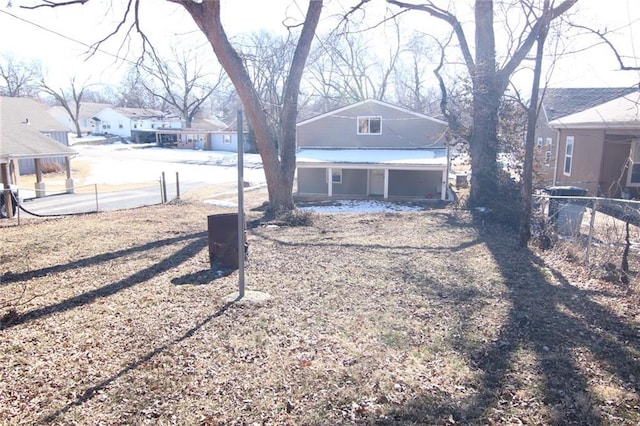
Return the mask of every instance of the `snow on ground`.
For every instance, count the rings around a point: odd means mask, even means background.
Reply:
[[[341,200],[339,201],[333,201],[325,203],[317,203],[309,205],[301,205],[297,208],[304,211],[310,211],[322,213],[335,213],[340,212],[363,213],[395,212],[404,211],[419,211],[423,208],[414,205],[398,204],[384,201],[372,200]]]
[[[105,145],[74,145],[73,149],[79,153],[74,159],[90,165],[91,173],[84,183],[99,183],[118,184],[157,181],[164,171],[167,180],[174,180],[176,171],[181,182],[188,181],[214,183],[237,182],[237,154],[232,152],[209,151],[167,148],[162,148],[146,144],[128,144],[116,143]],[[301,210],[328,213],[348,212],[363,213],[410,211],[420,211],[422,207],[376,200],[341,200],[313,204],[307,203],[299,205]],[[243,177],[253,185],[263,185],[265,181],[260,155],[244,153],[243,158],[244,166]],[[211,200],[211,204],[224,204],[224,207],[235,207],[234,203]]]
[[[174,180],[177,172],[180,181],[185,182],[191,181],[195,182],[218,183],[233,182],[237,181],[237,154],[232,152],[208,151],[196,150],[163,148],[141,144],[123,144],[118,143],[107,145],[77,145],[73,147],[78,153],[74,160],[89,164],[91,171],[84,184],[102,183],[118,184],[157,181],[164,171],[166,179]],[[260,156],[256,154],[243,154],[244,166],[243,174],[244,180],[256,184],[261,184],[265,182]]]

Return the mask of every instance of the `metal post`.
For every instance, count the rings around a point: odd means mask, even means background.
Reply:
[[[243,124],[242,120],[243,116],[242,110],[238,110],[237,115],[237,162],[238,184],[238,254],[239,276],[239,298],[243,298],[245,294],[244,270],[245,254],[244,214],[243,199],[243,190],[244,186],[243,181]]]
[[[16,191],[16,204],[18,208],[17,209],[17,216],[18,226],[20,226],[20,218],[21,220],[20,212],[21,208],[20,207],[20,191],[19,187]]]
[[[179,178],[179,174],[180,173],[176,172],[176,199],[180,199],[180,191]]]
[[[162,193],[163,203],[166,203],[167,201],[167,193],[165,176],[165,172],[163,171],[161,176],[162,188]]]
[[[98,195],[97,184],[94,184],[94,188],[96,204],[96,212],[100,211],[99,210],[98,199]]]
[[[597,199],[594,199],[592,203],[591,215],[590,220],[590,225],[588,238],[587,245],[585,252],[585,263],[589,264],[590,250],[592,240],[595,221],[595,217],[597,208]]]

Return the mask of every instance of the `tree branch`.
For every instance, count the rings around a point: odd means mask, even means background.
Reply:
[[[640,66],[629,66],[625,65],[623,58],[620,54],[617,49],[614,45],[606,36],[608,32],[601,32],[585,26],[574,24],[569,24],[572,26],[584,30],[591,33],[595,35],[607,45],[611,50],[615,56],[620,67],[620,70],[625,71],[636,71],[640,70]]]

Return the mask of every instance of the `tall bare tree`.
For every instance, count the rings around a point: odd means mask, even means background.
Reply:
[[[196,2],[189,0],[168,0],[183,6],[188,11],[207,38],[220,62],[232,81],[244,106],[245,112],[255,132],[257,146],[263,162],[269,195],[270,209],[277,211],[286,211],[294,208],[292,193],[295,170],[295,149],[296,119],[298,111],[298,97],[302,75],[319,20],[323,5],[323,0],[310,0],[300,34],[286,79],[281,110],[279,115],[278,144],[274,144],[271,137],[268,119],[263,104],[240,55],[230,42],[222,24],[220,12],[221,5],[219,0]]]
[[[278,143],[274,144],[270,135],[270,128],[263,104],[239,53],[230,42],[221,20],[221,0],[198,1],[192,0],[166,0],[170,2],[182,6],[191,16],[211,45],[220,63],[228,75],[237,91],[256,136],[257,147],[262,159],[268,188],[270,208],[276,211],[286,211],[294,208],[292,193],[295,170],[295,146],[296,120],[298,112],[298,95],[303,72],[323,7],[323,0],[310,0],[286,78],[283,100],[279,116]],[[123,18],[111,34],[95,45],[95,50],[103,42],[122,29],[128,36],[137,31],[142,38],[143,48],[153,49],[149,39],[140,27],[139,7],[141,0],[127,0]],[[35,4],[20,6],[29,9],[85,4],[88,0],[40,0]],[[133,16],[134,23],[128,26],[124,25]]]
[[[62,106],[67,113],[74,124],[76,133],[79,138],[83,136],[80,128],[79,119],[81,104],[83,102],[85,94],[90,85],[86,83],[78,84],[76,82],[75,77],[72,77],[68,88],[60,88],[56,89],[51,85],[48,84],[43,78],[40,83],[40,89],[52,97],[57,105]]]
[[[543,29],[548,27],[549,23],[564,14],[576,4],[579,0],[566,0],[550,2],[537,0],[523,0],[516,3],[504,1],[499,2],[502,10],[509,10],[510,18],[506,23],[507,29],[511,34],[510,40],[506,43],[508,51],[498,55],[496,45],[494,0],[475,0],[473,7],[475,25],[473,50],[461,20],[449,7],[450,2],[440,6],[437,1],[425,1],[418,3],[396,0],[387,0],[387,2],[402,8],[425,12],[431,16],[448,24],[455,34],[467,70],[472,82],[473,94],[472,104],[473,110],[473,122],[470,144],[472,168],[471,204],[491,206],[495,204],[498,191],[498,114],[501,99],[506,91],[511,77],[531,50]],[[509,27],[509,22],[524,22],[518,29]],[[505,60],[500,63],[502,56]]]
[[[36,61],[30,61],[18,58],[9,53],[0,54],[0,95],[11,97],[24,97],[35,96],[38,92],[39,81],[42,79],[42,72],[40,63]]]
[[[162,100],[164,104],[178,113],[185,122],[185,127],[190,128],[193,120],[200,112],[203,105],[211,95],[215,91],[224,84],[226,77],[222,70],[216,73],[212,66],[208,66],[199,60],[197,54],[191,50],[184,50],[180,51],[176,48],[172,48],[172,57],[168,59],[159,57],[154,53],[147,55],[151,58],[152,66],[138,66],[139,71],[142,77],[137,80],[149,93]]]

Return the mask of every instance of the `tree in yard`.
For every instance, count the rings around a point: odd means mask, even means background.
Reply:
[[[218,72],[216,76],[209,71],[212,67],[199,62],[197,55],[192,51],[178,51],[175,47],[172,51],[172,58],[168,60],[157,56],[154,52],[149,54],[153,66],[137,66],[141,76],[137,81],[152,95],[162,100],[163,104],[177,112],[185,122],[185,127],[190,128],[193,120],[200,112],[203,105],[217,88],[224,86],[225,76],[223,72]]]
[[[40,64],[38,62],[19,59],[8,53],[0,55],[0,95],[11,97],[28,97],[37,95],[38,91],[38,83],[42,77],[42,72]]]
[[[132,64],[119,82],[114,90],[114,96],[115,100],[114,105],[121,107],[137,108],[163,110],[165,109],[161,101],[155,97],[145,87],[142,82],[142,77],[137,64]]]
[[[279,119],[279,126],[276,145],[272,140],[268,118],[261,100],[240,55],[230,42],[221,22],[220,11],[221,5],[219,0],[196,2],[189,0],[168,0],[174,3],[182,5],[190,14],[209,41],[218,59],[234,85],[242,102],[249,121],[254,129],[257,146],[263,162],[269,195],[270,208],[275,211],[286,211],[294,208],[292,196],[293,183],[295,171],[295,147],[296,121],[298,110],[298,94],[303,71],[323,6],[323,0],[310,0],[300,34],[285,82],[283,99]]]
[[[264,105],[258,94],[240,55],[231,43],[221,21],[221,0],[198,1],[194,0],[166,0],[170,2],[182,6],[191,16],[211,45],[216,56],[232,82],[244,107],[245,112],[256,136],[256,143],[262,159],[268,189],[270,209],[274,211],[285,211],[294,209],[292,194],[295,171],[295,146],[296,122],[298,111],[298,94],[303,72],[323,7],[323,0],[310,0],[307,9],[295,50],[285,81],[283,101],[279,112],[277,143],[273,142]],[[121,28],[129,36],[133,32],[137,32],[142,38],[144,49],[152,49],[150,42],[140,27],[139,5],[141,0],[127,0],[126,10],[122,20],[115,30],[102,41],[117,33]],[[34,4],[20,7],[31,9],[43,7],[54,7],[84,4],[88,0],[40,0]],[[126,29],[125,24],[132,15],[135,22]],[[100,45],[98,41],[96,48]]]
[[[44,77],[40,83],[40,89],[49,95],[54,99],[55,103],[63,107],[68,114],[74,124],[77,136],[82,137],[79,121],[79,116],[82,102],[86,92],[90,86],[87,84],[76,85],[75,77],[70,80],[70,87],[66,90],[62,88],[56,89],[45,82]]]
[[[462,23],[451,9],[439,6],[433,1],[415,3],[398,0],[387,0],[387,2],[402,8],[425,12],[431,16],[447,23],[452,29],[457,39],[464,62],[472,83],[472,130],[469,143],[471,156],[472,174],[470,205],[493,207],[498,201],[496,196],[499,192],[497,155],[498,151],[498,119],[501,100],[507,89],[511,77],[531,50],[543,30],[548,27],[550,22],[565,14],[579,0],[562,0],[558,4],[547,1],[531,0],[517,2],[517,9],[507,7],[514,2],[498,2],[509,14],[509,19],[505,19],[505,25],[511,36],[507,44],[508,51],[500,55],[497,54],[494,0],[474,0],[475,41],[474,53]],[[512,28],[508,25],[515,22],[525,22],[518,28]],[[505,58],[502,64],[498,61],[501,57]],[[516,16],[519,10],[522,15]]]

